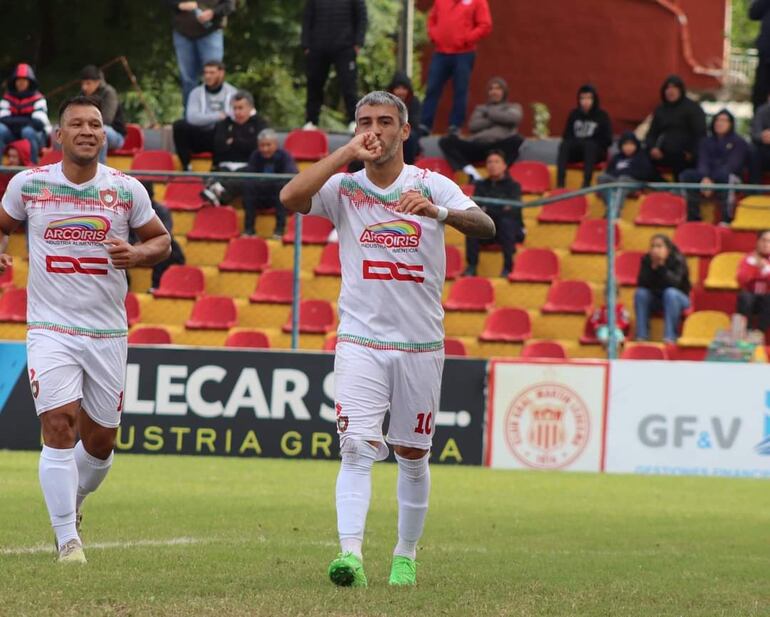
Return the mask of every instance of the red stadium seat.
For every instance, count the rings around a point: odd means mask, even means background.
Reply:
[[[446,259],[446,271],[445,280],[455,280],[463,271],[463,257],[459,248],[453,245],[445,245]]]
[[[127,317],[128,326],[132,326],[136,323],[140,321],[140,305],[137,297],[133,292],[129,291],[124,300]]]
[[[546,301],[542,308],[542,313],[561,313],[588,314],[593,306],[593,294],[590,286],[585,281],[577,280],[566,280],[562,281],[556,280],[549,289]]]
[[[444,350],[445,356],[464,357],[468,356],[466,347],[463,341],[459,339],[451,337],[447,337],[444,341]]]
[[[314,274],[322,276],[341,276],[341,265],[339,257],[339,245],[336,241],[325,245],[318,264],[314,269]]]
[[[422,157],[415,161],[415,166],[438,173],[453,180],[455,176],[455,172],[446,159],[439,157]]]
[[[191,231],[187,235],[188,240],[200,240],[223,241],[238,237],[239,235],[239,228],[237,215],[235,209],[226,205],[225,207],[209,207],[203,208],[197,212]]]
[[[167,184],[164,199],[164,203],[168,209],[178,211],[195,211],[199,210],[208,203],[200,196],[200,192],[204,189],[204,183],[198,178],[174,178]]]
[[[296,215],[289,218],[287,230],[282,239],[284,244],[289,244],[294,243],[295,239],[296,221],[296,216],[303,216],[302,225],[302,244],[326,244],[329,235],[333,228],[333,224],[327,219],[323,217],[311,215]]]
[[[485,324],[484,329],[479,337],[479,340],[486,341],[509,342],[521,342],[531,338],[531,322],[529,314],[526,310],[515,308],[504,307],[495,309],[488,315]]]
[[[509,170],[511,177],[521,185],[522,192],[526,194],[541,194],[547,192],[551,187],[551,181],[550,172],[547,166],[543,163],[535,161],[522,161],[512,164]]]
[[[131,171],[175,171],[174,161],[171,153],[165,150],[141,150],[134,155],[131,165]],[[143,178],[149,180],[160,180],[163,178],[150,176]]]
[[[0,292],[4,289],[9,288],[13,286],[13,265],[7,267],[4,272],[0,276]]]
[[[669,360],[668,354],[665,348],[650,344],[637,343],[628,345],[623,351],[620,357],[625,360]]]
[[[570,246],[570,250],[574,253],[595,253],[606,254],[607,250],[607,222],[603,219],[585,219],[580,224],[576,233],[575,239]],[[620,244],[620,227],[615,223],[615,248],[617,249]]]
[[[720,237],[716,227],[711,224],[703,222],[687,222],[677,226],[673,241],[683,254],[690,256],[711,257],[720,251]]]
[[[108,154],[118,156],[132,156],[144,149],[144,136],[142,128],[138,124],[126,123],[126,133],[123,146],[121,148],[109,151]]]
[[[238,347],[243,348],[266,349],[270,349],[270,342],[268,336],[263,332],[259,330],[239,330],[229,334],[225,342],[225,347]]]
[[[284,143],[284,149],[288,151],[296,161],[317,161],[327,156],[329,149],[327,136],[323,131],[317,130],[313,130],[293,129],[287,136]]]
[[[456,281],[451,287],[448,298],[444,304],[444,309],[452,311],[485,311],[494,305],[494,289],[490,281],[484,277],[473,276],[461,278]]]
[[[616,280],[619,285],[628,286],[636,286],[641,265],[641,261],[645,253],[640,251],[624,251],[617,254],[615,260]]]
[[[567,359],[567,354],[565,348],[561,343],[554,341],[534,341],[526,344],[523,348],[521,354],[521,358],[537,358],[560,359]]]
[[[201,151],[203,152],[199,152],[191,153],[191,159],[196,159],[201,160],[212,159],[213,157],[213,153],[209,151]]]
[[[293,270],[266,270],[259,278],[255,290],[249,298],[252,303],[268,303],[291,304],[293,296]]]
[[[560,268],[558,255],[550,249],[529,248],[524,250],[516,256],[513,270],[509,276],[509,280],[515,282],[546,282],[550,283],[559,277]]]
[[[5,322],[17,322],[22,323],[26,322],[27,304],[27,292],[26,288],[9,288],[0,297],[0,321]]]
[[[584,326],[583,332],[579,339],[579,343],[582,345],[594,345],[599,344],[595,328],[591,321],[591,316],[589,315],[586,319]]]
[[[735,291],[713,290],[708,290],[701,288],[696,288],[691,294],[691,312],[708,310],[719,311],[731,315],[737,311],[737,294]]]
[[[756,232],[746,231],[737,231],[726,227],[718,226],[717,230],[720,237],[720,252],[739,252],[746,253],[753,252],[756,248],[757,237]]]
[[[128,336],[128,344],[167,345],[172,344],[172,338],[170,333],[164,326],[141,326],[131,331]]]
[[[327,351],[334,352],[336,351],[337,338],[336,334],[330,336],[325,339],[323,347],[323,351]]]
[[[300,304],[299,330],[301,333],[314,334],[324,334],[330,332],[334,327],[336,317],[332,305],[328,302],[324,300],[302,300]],[[283,331],[288,333],[292,331],[292,315],[283,327]]]
[[[263,238],[257,237],[238,237],[230,240],[223,260],[218,267],[220,271],[244,272],[260,272],[269,267],[269,247],[267,243]]]
[[[635,225],[672,226],[676,226],[686,221],[686,202],[683,197],[671,193],[661,192],[654,192],[644,196],[641,201],[639,214],[635,220]]]
[[[38,162],[38,166],[42,166],[57,163],[61,161],[63,156],[61,150],[51,149],[46,149],[41,155]]]
[[[171,265],[161,276],[159,287],[152,292],[155,298],[172,298],[193,299],[205,292],[205,279],[203,271],[199,268],[194,266],[180,265]]]
[[[578,195],[555,203],[543,206],[537,218],[539,223],[578,223],[585,218],[588,212],[588,203],[585,195]],[[569,193],[570,189],[555,189],[547,194],[548,197]]]
[[[226,330],[236,326],[237,322],[237,309],[233,299],[226,296],[202,296],[196,300],[189,319],[185,322],[185,327],[189,329],[203,329]]]

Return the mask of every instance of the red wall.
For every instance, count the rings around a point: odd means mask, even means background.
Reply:
[[[688,87],[698,90],[714,90],[720,85],[713,77],[695,75],[687,63],[682,49],[681,28],[675,15],[652,0],[489,0],[494,25],[492,34],[480,43],[472,80],[469,111],[485,98],[485,85],[490,76],[501,75],[509,82],[512,100],[522,103],[525,109],[524,133],[530,135],[533,117],[531,104],[537,101],[546,103],[551,111],[550,131],[552,135],[560,135],[569,109],[574,106],[576,89],[583,83],[591,82],[598,88],[603,106],[610,114],[616,131],[635,126],[652,110],[659,100],[659,85],[668,74],[677,73],[684,77]],[[731,0],[674,0],[687,14],[694,58],[701,65],[718,68],[722,66],[726,4]],[[446,128],[451,87],[446,87],[437,117],[436,131]],[[432,4],[432,0],[418,0],[418,6],[426,11]],[[425,76],[432,47],[424,54]]]

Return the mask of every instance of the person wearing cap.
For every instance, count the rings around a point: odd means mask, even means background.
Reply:
[[[22,63],[17,65],[8,80],[7,90],[0,101],[0,152],[4,151],[7,144],[18,139],[26,139],[30,144],[30,156],[33,163],[37,163],[39,150],[47,144],[52,128],[48,115],[47,101],[39,89],[35,73],[30,65]]]
[[[107,138],[99,157],[99,163],[106,163],[107,151],[121,148],[125,142],[126,128],[123,117],[123,111],[115,88],[106,82],[103,73],[97,66],[89,65],[82,69],[80,76],[81,86],[81,94],[97,99],[102,114],[103,126]]]

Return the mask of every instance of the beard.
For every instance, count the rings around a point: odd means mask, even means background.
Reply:
[[[390,146],[386,150],[383,143],[383,154],[377,159],[373,163],[379,166],[384,165],[390,162],[396,155],[398,151],[402,146],[402,141],[398,138],[394,138],[394,139]]]

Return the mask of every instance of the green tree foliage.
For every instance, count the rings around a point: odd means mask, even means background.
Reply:
[[[753,0],[732,0],[732,11],[731,18],[732,24],[730,36],[731,45],[736,48],[744,49],[753,48],[759,31],[759,22],[750,20],[748,16],[748,10]]]

